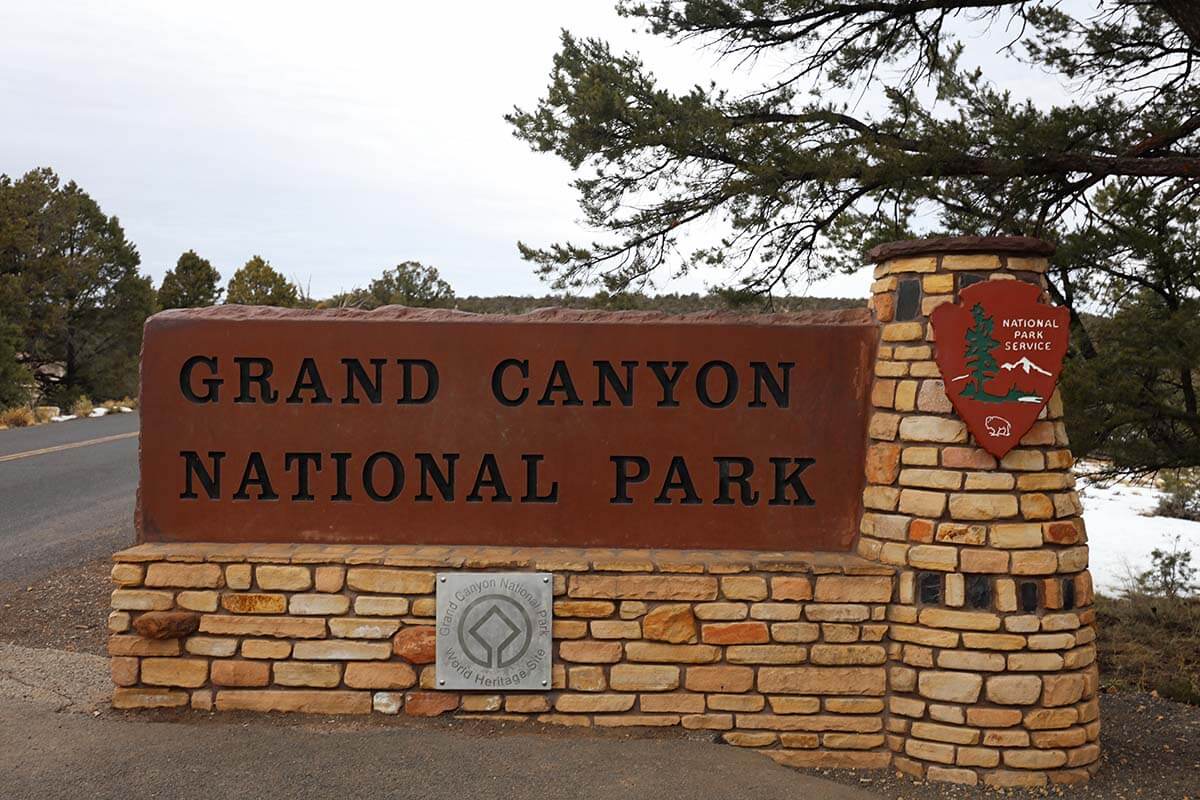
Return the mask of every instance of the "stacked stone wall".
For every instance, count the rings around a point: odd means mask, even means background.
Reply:
[[[116,708],[174,707],[213,710],[449,715],[597,727],[670,726],[712,731],[730,744],[762,749],[782,764],[884,767],[891,761],[884,730],[888,654],[886,612],[895,592],[894,569],[848,556],[796,554],[482,549],[263,545],[141,545],[116,555],[109,642]],[[443,569],[547,571],[553,574],[555,654],[551,685],[546,693],[455,692],[437,691],[434,662],[436,571]]]
[[[1027,253],[920,252],[919,246],[882,260],[876,269],[872,305],[882,325],[874,388],[859,555],[898,568],[898,597],[889,610],[889,659],[888,739],[897,769],[931,780],[1025,786],[1085,781],[1098,762],[1099,721],[1093,599],[1084,526],[1072,474],[1061,399],[1057,391],[1020,445],[998,460],[980,448],[950,405],[934,356],[934,333],[927,317],[941,303],[955,302],[962,287],[984,280],[1023,280],[1044,287],[1047,258]]]

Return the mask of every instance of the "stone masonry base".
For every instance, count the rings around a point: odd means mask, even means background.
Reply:
[[[585,726],[670,726],[713,731],[729,744],[759,749],[780,763],[797,766],[900,768],[936,780],[997,785],[1037,785],[1085,781],[1098,759],[1096,685],[1090,619],[1067,610],[1012,616],[942,607],[946,598],[922,606],[917,573],[843,554],[307,545],[143,544],[114,555],[110,650],[116,708],[188,707],[200,709],[477,717]],[[515,693],[437,691],[434,674],[435,573],[440,570],[543,571],[554,573],[554,661],[551,691]]]

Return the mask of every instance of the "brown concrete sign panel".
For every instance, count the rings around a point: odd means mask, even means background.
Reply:
[[[292,311],[231,307],[159,313],[147,323],[142,356],[140,538],[144,541],[213,541],[847,550],[858,529],[876,327],[865,311],[763,316],[576,312],[551,310],[511,318],[392,308],[375,311]]]

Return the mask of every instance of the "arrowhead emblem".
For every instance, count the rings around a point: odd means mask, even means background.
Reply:
[[[1000,459],[1010,451],[1031,428],[1054,391],[1069,341],[1069,310],[1039,302],[1040,286],[1016,280],[979,282],[959,291],[959,303],[939,305],[930,315],[936,344],[936,359],[945,384],[945,390],[955,410],[983,449]]]

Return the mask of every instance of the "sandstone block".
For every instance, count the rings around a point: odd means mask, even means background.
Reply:
[[[636,620],[593,620],[590,625],[591,635],[597,639],[637,639],[641,637],[641,624]]]
[[[548,699],[541,695],[510,695],[505,700],[505,711],[511,713],[542,713],[550,710],[550,705]]]
[[[905,488],[900,493],[898,507],[900,513],[923,517],[931,517],[935,518],[941,516],[946,506],[946,497],[944,493]]]
[[[689,692],[667,692],[669,693],[648,694],[642,695],[639,701],[641,711],[649,713],[666,713],[699,714],[705,710],[705,699],[703,695]]]
[[[810,623],[784,622],[771,625],[771,636],[774,641],[786,643],[804,643],[816,641],[820,635],[820,629],[818,625]]]
[[[308,567],[298,566],[272,565],[258,565],[255,571],[259,587],[264,590],[273,591],[308,591],[312,586],[312,576]]]
[[[965,611],[929,607],[921,610],[919,618],[921,624],[932,627],[948,628],[977,631],[995,631],[1001,627],[1001,620],[996,614],[979,611]]]
[[[410,716],[433,717],[457,709],[460,701],[460,696],[456,693],[419,691],[406,694],[404,710],[406,714]]]
[[[379,596],[361,595],[354,599],[355,614],[365,616],[391,616],[398,617],[407,614],[409,610],[409,602],[407,598]]]
[[[1040,653],[1011,653],[1008,657],[1008,670],[1013,671],[1056,671],[1063,668],[1063,656],[1050,652]]]
[[[732,645],[726,648],[726,659],[729,663],[738,664],[789,664],[802,663],[806,660],[807,652],[806,647],[794,645]]]
[[[1071,705],[1079,701],[1084,694],[1085,682],[1084,676],[1080,674],[1047,675],[1043,680],[1044,686],[1044,693],[1042,699],[1042,705],[1051,707]]]
[[[345,568],[340,566],[320,566],[315,569],[315,579],[314,584],[316,592],[332,593],[341,591],[345,580]]]
[[[916,739],[906,739],[904,749],[905,753],[913,757],[926,761],[932,761],[944,764],[954,764],[955,747],[949,744],[939,743]]]
[[[176,605],[180,608],[191,611],[211,613],[218,609],[219,596],[218,592],[211,590],[186,590],[179,592],[176,596]]]
[[[811,600],[813,596],[813,587],[811,582],[807,577],[797,576],[773,576],[771,580],[771,596],[774,601],[798,601]]]
[[[157,562],[149,565],[144,582],[147,587],[208,588],[220,588],[223,580],[223,571],[218,564],[201,564]]]
[[[607,688],[606,676],[602,667],[592,666],[583,666],[579,667],[571,667],[568,673],[568,685],[570,689],[577,691],[593,692],[602,691]]]
[[[407,626],[400,630],[395,636],[392,643],[392,647],[396,655],[411,663],[418,664],[432,664],[436,659],[436,629],[432,626],[425,626]]]
[[[583,620],[557,620],[552,623],[552,635],[555,640],[574,639],[578,639],[586,637],[588,630],[588,623]]]
[[[417,677],[411,666],[402,662],[354,662],[346,665],[344,678],[346,685],[353,688],[397,690],[410,688],[416,684]]]
[[[730,623],[713,623],[705,624],[702,629],[702,641],[707,644],[745,644],[766,643],[771,639],[766,623],[759,621],[747,621]]]
[[[283,661],[273,665],[273,677],[276,684],[287,686],[331,688],[338,686],[341,680],[342,666],[336,663],[316,663],[293,661]]]
[[[907,416],[900,421],[899,428],[899,437],[906,441],[941,443],[959,443],[967,441],[967,435],[965,424],[958,420],[932,416]]]
[[[632,708],[637,696],[632,694],[562,694],[555,700],[555,710],[564,713],[614,713],[628,711]]]
[[[809,659],[813,664],[828,665],[879,665],[885,663],[887,658],[885,649],[878,645],[837,645],[823,644],[812,646],[809,651]]]
[[[289,606],[289,613],[295,615],[338,615],[348,613],[350,608],[350,598],[344,595],[336,594],[295,594],[290,597]]]
[[[126,687],[137,684],[139,671],[139,659],[132,657],[112,657],[110,661],[110,673],[114,685]]]
[[[1042,680],[1035,676],[1007,675],[1000,675],[987,678],[986,696],[989,701],[1001,705],[1029,705],[1037,702],[1042,690]]]
[[[325,636],[326,624],[323,619],[311,618],[272,617],[254,616],[232,616],[211,614],[202,616],[200,624],[200,632],[220,635],[243,636],[272,636],[282,638],[319,638]]]
[[[173,607],[174,603],[173,595],[169,592],[133,589],[117,589],[111,593],[111,607],[116,610],[137,611],[164,611]]]
[[[720,648],[708,645],[686,645],[664,644],[641,641],[627,643],[625,650],[627,659],[634,662],[693,663],[698,664],[715,662],[720,656]],[[619,660],[619,644],[617,655],[613,660]]]
[[[1005,766],[1020,769],[1034,770],[1053,769],[1062,766],[1066,763],[1066,753],[1060,750],[1004,750],[1002,755]]]
[[[790,621],[799,619],[804,606],[798,603],[790,602],[765,602],[753,604],[750,609],[750,616],[754,619],[774,621]]]
[[[884,603],[890,601],[892,594],[892,579],[888,576],[860,576],[822,575],[817,578],[813,598],[820,603]]]
[[[621,660],[622,648],[621,642],[584,641],[564,641],[559,644],[559,653],[561,660],[578,663],[615,663]]]
[[[141,679],[143,683],[151,685],[190,688],[198,688],[206,683],[208,676],[208,663],[205,659],[183,657],[177,658],[166,658],[151,657],[142,659],[141,670]]]
[[[959,703],[973,703],[978,699],[983,683],[982,677],[971,673],[948,671],[923,671],[918,677],[918,693],[930,699]]]
[[[913,723],[910,729],[911,734],[917,738],[962,745],[974,745],[980,741],[981,735],[979,730],[927,722],[918,721]]]
[[[610,671],[609,682],[612,689],[618,691],[669,691],[678,688],[680,681],[679,667],[670,666],[626,664],[615,664]]]
[[[733,727],[733,717],[729,714],[692,714],[681,717],[681,724],[684,729],[691,730],[728,730]]]
[[[142,582],[145,570],[143,566],[139,564],[125,563],[117,563],[110,569],[110,580],[115,584],[124,588],[139,586]]]
[[[767,584],[763,578],[755,576],[730,576],[721,578],[721,591],[727,600],[748,600],[753,601],[766,599],[768,595]]]
[[[943,571],[952,571],[956,569],[958,563],[959,551],[957,547],[933,545],[917,545],[909,548],[907,555],[909,565],[916,568]]]
[[[761,695],[712,694],[707,697],[707,706],[710,710],[741,712],[756,712],[762,710],[765,702]]]
[[[384,568],[360,567],[352,567],[347,571],[346,584],[352,590],[377,594],[428,594],[434,590],[435,576],[430,572],[418,572]]]
[[[225,567],[225,582],[227,587],[231,589],[240,591],[247,590],[251,587],[252,581],[252,566],[249,564],[230,564]]]
[[[189,696],[187,692],[174,690],[137,687],[116,687],[113,692],[112,706],[116,709],[137,709],[182,707],[189,704]]]
[[[870,618],[870,610],[868,606],[855,604],[819,603],[812,603],[805,606],[803,610],[807,619],[816,622],[861,622]]]
[[[225,610],[235,614],[281,614],[287,612],[287,599],[285,595],[279,594],[255,593],[226,593],[221,596],[221,607]]]
[[[1010,561],[1009,553],[1004,551],[965,549],[961,553],[961,571],[965,573],[988,573],[992,574],[1008,572]]]
[[[950,494],[949,505],[950,514],[953,519],[970,521],[999,519],[1016,516],[1018,512],[1018,502],[1015,496],[1009,495],[971,493]]]
[[[937,665],[943,669],[988,672],[996,672],[1003,671],[1005,667],[1005,657],[1001,654],[976,651],[944,651],[938,654]]]
[[[150,640],[134,635],[113,635],[108,638],[107,647],[108,655],[113,656],[171,656],[178,655],[180,651],[180,643],[179,639],[157,640]]]
[[[688,690],[698,692],[738,693],[748,691],[752,688],[754,680],[754,670],[748,667],[728,666],[692,666],[687,668],[684,685]]]
[[[881,668],[860,667],[856,668],[820,667],[761,667],[758,674],[758,689],[767,693],[820,695],[856,695],[881,696],[885,693],[886,678],[885,671]]]
[[[605,601],[583,601],[559,600],[554,603],[554,617],[604,618],[612,615],[616,609],[615,603]]]
[[[349,661],[362,660],[386,660],[392,656],[392,647],[385,643],[338,639],[329,639],[318,641],[304,641],[296,642],[293,647],[293,656],[298,660],[320,661],[325,660]]]
[[[886,443],[875,443],[868,448],[866,460],[866,472],[868,484],[891,484],[897,477],[901,453],[901,448],[898,444]]]
[[[286,712],[324,714],[366,714],[372,711],[371,692],[255,689],[229,689],[217,692],[216,706],[218,710],[229,711]]]
[[[271,672],[270,665],[262,661],[234,660],[217,660],[212,663],[211,676],[212,683],[217,686],[254,687],[265,686],[270,683]]]
[[[572,575],[569,580],[568,593],[571,598],[595,599],[672,600],[713,600],[717,598],[718,586],[716,578],[708,576],[645,576],[623,575],[618,576],[596,575]]]
[[[238,640],[230,638],[222,638],[199,636],[190,636],[185,643],[185,648],[188,653],[195,655],[215,657],[228,657],[234,655],[238,646]],[[287,645],[290,651],[290,644]]]
[[[656,607],[646,612],[642,620],[642,634],[646,639],[671,643],[682,643],[696,641],[696,619],[691,606],[684,604],[669,604]],[[745,606],[735,606],[745,615]]]
[[[199,628],[200,615],[194,612],[180,611],[152,611],[140,615],[133,622],[133,629],[141,636],[148,639],[177,639],[185,637],[195,632]]]
[[[291,653],[292,646],[290,642],[268,639],[246,639],[241,646],[241,653],[243,658],[264,659],[276,660],[288,658]]]

